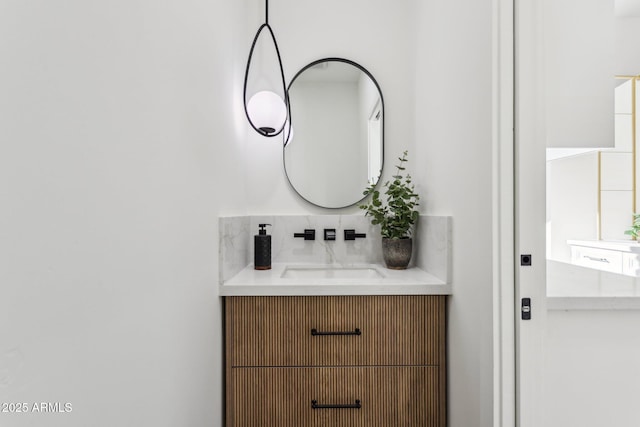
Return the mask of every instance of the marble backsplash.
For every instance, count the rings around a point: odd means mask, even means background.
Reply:
[[[272,224],[266,231],[272,235],[272,263],[310,263],[347,265],[369,263],[383,263],[380,240],[379,227],[370,224],[370,219],[361,215],[313,215],[281,216],[240,216],[219,218],[219,271],[221,284],[229,279],[253,262],[253,236],[258,233],[258,224],[263,223]],[[444,216],[428,216],[422,215],[414,233],[414,252],[410,266],[416,266],[432,274],[446,283],[450,283],[451,259],[451,234],[452,218]],[[344,229],[353,229],[358,233],[365,233],[367,237],[349,241],[344,240]],[[302,233],[306,229],[315,229],[316,236],[314,241],[306,241],[302,238],[294,238],[294,233]],[[336,229],[336,241],[324,241],[324,229]]]

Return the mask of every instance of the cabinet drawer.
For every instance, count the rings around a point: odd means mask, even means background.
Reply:
[[[227,378],[226,427],[296,427],[311,426],[315,425],[314,412],[311,408],[311,402],[313,394],[312,389],[314,382],[313,376],[318,374],[311,368],[250,368],[232,368]]]
[[[370,427],[417,426],[440,427],[445,425],[445,400],[438,397],[444,395],[444,380],[438,367],[426,367],[405,366],[401,367],[317,368],[234,368],[231,374],[231,385],[235,392],[229,395],[232,411],[227,413],[227,427],[310,426],[365,426]]]
[[[226,299],[227,356],[232,367],[253,366],[417,365],[438,365],[444,362],[445,352],[445,296],[351,296],[319,297],[231,297]]]
[[[428,296],[336,296],[334,297],[318,297],[316,301],[318,317],[315,322],[318,331],[360,331],[360,335],[355,336],[327,335],[316,336],[314,342],[314,365],[327,366],[346,365],[438,365],[444,360],[444,350],[443,345],[445,336],[444,319],[444,297]]]
[[[314,324],[315,311],[312,298],[304,297],[225,297],[226,343],[228,363],[233,367],[244,366],[312,366],[312,336],[310,332]]]
[[[618,251],[582,246],[572,246],[571,249],[572,263],[576,265],[621,274],[623,273],[623,261],[622,252]]]

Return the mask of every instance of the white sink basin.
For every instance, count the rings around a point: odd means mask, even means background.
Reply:
[[[281,276],[283,278],[312,279],[364,279],[383,278],[384,276],[376,267],[368,266],[351,266],[347,267],[341,266],[286,266]]]

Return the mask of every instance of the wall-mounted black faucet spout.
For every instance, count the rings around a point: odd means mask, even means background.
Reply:
[[[354,240],[357,238],[366,238],[366,234],[364,233],[356,233],[354,229],[345,229],[344,232],[344,239],[347,240]]]
[[[296,238],[300,237],[305,239],[303,240],[315,240],[315,229],[306,229],[305,228],[304,233],[294,233],[294,237]]]

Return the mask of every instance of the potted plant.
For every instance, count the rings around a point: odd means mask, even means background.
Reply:
[[[417,222],[419,215],[417,210],[419,195],[415,193],[410,174],[403,176],[401,172],[405,170],[404,165],[407,161],[408,152],[404,151],[403,156],[399,158],[399,164],[396,173],[391,181],[384,183],[386,200],[381,200],[379,191],[373,183],[362,194],[372,197],[369,202],[358,207],[366,211],[365,216],[370,216],[372,225],[380,225],[383,257],[388,269],[406,269],[411,258],[412,250],[412,240],[411,235],[413,230],[412,226]]]
[[[633,238],[632,239],[637,241],[638,240],[638,236],[640,236],[640,213],[637,213],[633,214],[633,221],[631,229],[625,231],[624,233],[625,235],[629,235]]]

